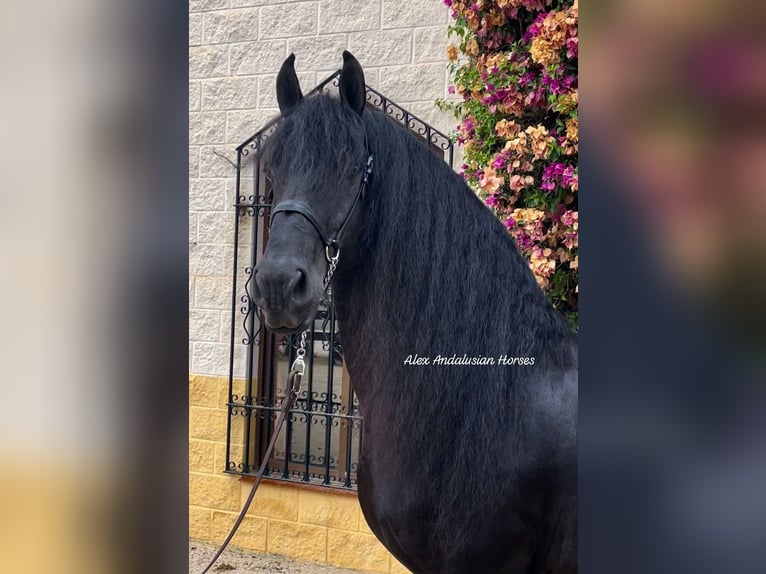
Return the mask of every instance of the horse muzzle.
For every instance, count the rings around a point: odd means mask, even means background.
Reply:
[[[310,325],[321,293],[320,284],[312,279],[308,270],[298,265],[285,261],[273,262],[266,258],[259,262],[256,267],[251,297],[256,306],[263,311],[266,325],[271,331],[282,333],[300,332]]]

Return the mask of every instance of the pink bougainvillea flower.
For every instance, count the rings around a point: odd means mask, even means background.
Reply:
[[[579,43],[577,37],[571,37],[566,40],[565,44],[567,52],[567,57],[571,59],[578,58],[578,53]]]
[[[491,164],[493,168],[498,169],[503,169],[506,164],[507,158],[504,154],[500,154],[495,157]]]
[[[569,313],[577,311],[578,235],[577,201],[578,185],[577,159],[578,149],[578,0],[565,0],[555,3],[545,0],[449,0],[444,2],[453,11],[453,29],[461,42],[456,48],[462,57],[450,58],[451,83],[447,93],[461,95],[461,101],[448,100],[444,105],[460,118],[456,140],[463,148],[464,163],[460,169],[463,178],[484,200],[504,225],[525,257],[539,285],[548,292],[554,305]],[[519,15],[525,14],[520,28]]]

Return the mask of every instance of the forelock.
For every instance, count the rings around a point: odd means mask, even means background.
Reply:
[[[266,141],[263,148],[263,158],[273,171],[288,170],[294,171],[328,169],[337,172],[346,172],[350,167],[363,164],[364,155],[364,129],[360,117],[349,108],[337,99],[326,94],[308,97],[289,114],[280,121],[274,132]]]

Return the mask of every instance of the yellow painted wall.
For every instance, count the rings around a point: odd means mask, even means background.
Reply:
[[[232,545],[249,551],[282,554],[298,559],[375,572],[402,574],[409,572],[377,541],[365,522],[355,493],[266,480],[261,486],[246,517],[232,541]],[[219,543],[225,538],[250,490],[252,480],[224,473],[227,414],[228,379],[221,377],[190,375],[189,498],[190,538]],[[234,394],[242,393],[243,381],[236,381]],[[235,425],[231,436],[245,436]]]

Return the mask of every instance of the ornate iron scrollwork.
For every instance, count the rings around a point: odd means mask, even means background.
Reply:
[[[250,345],[253,341],[253,335],[248,328],[248,324],[250,321],[255,309],[253,302],[249,294],[249,284],[253,277],[253,267],[245,267],[245,273],[248,277],[245,283],[245,294],[241,296],[240,301],[245,304],[240,307],[240,312],[245,315],[242,325],[246,335],[242,340],[243,345]]]

